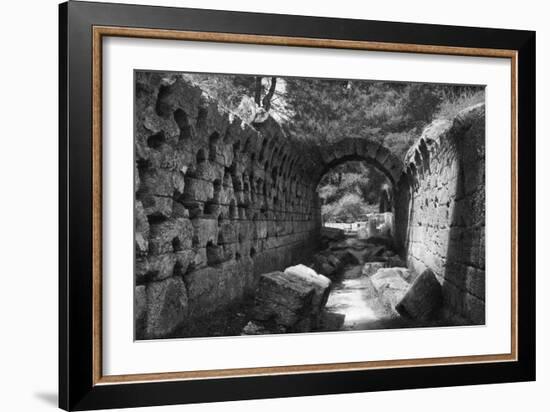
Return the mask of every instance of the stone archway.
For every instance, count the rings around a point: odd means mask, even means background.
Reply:
[[[381,144],[364,138],[347,138],[329,145],[319,147],[320,159],[320,164],[315,177],[316,187],[324,175],[334,168],[344,163],[351,161],[362,161],[373,167],[382,173],[388,180],[390,184],[389,196],[392,208],[394,210],[394,201],[397,197],[398,183],[402,176],[404,168],[404,163],[388,149]]]
[[[398,184],[403,174],[404,163],[388,149],[379,143],[371,141],[366,138],[347,138],[332,144],[319,147],[319,152],[318,169],[315,174],[316,188],[325,174],[342,164],[352,161],[359,161],[367,164],[380,172],[386,177],[389,187],[386,192],[390,211],[392,212],[391,221],[391,231],[393,236],[396,223],[394,219],[395,205],[395,200],[397,197]],[[384,219],[388,219],[387,215]]]
[[[388,149],[380,144],[364,138],[347,138],[330,145],[320,147],[320,153],[322,161],[322,167],[319,169],[318,180],[329,170],[338,165],[347,161],[358,160],[365,161],[374,166],[387,176],[394,188],[399,180],[403,171],[403,162]]]

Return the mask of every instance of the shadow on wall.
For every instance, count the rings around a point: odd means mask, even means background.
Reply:
[[[485,324],[485,119],[485,108],[483,103],[462,111],[453,121],[436,121],[425,130],[421,138],[411,149],[406,157],[407,169],[399,183],[396,204],[396,239],[398,245],[402,245],[409,264],[419,273],[429,268],[435,273],[443,288],[444,308],[451,316],[458,317],[457,321],[467,324]]]
[[[457,148],[458,157],[456,179],[456,189],[452,214],[451,227],[449,233],[447,255],[443,288],[445,303],[452,311],[459,314],[473,324],[485,324],[485,282],[486,278],[485,267],[485,110],[484,106],[477,106],[455,119],[452,137]]]

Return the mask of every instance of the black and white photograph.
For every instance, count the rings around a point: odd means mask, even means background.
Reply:
[[[273,74],[229,74],[134,70],[134,336],[136,340],[340,332],[418,328],[485,326],[485,85],[406,82],[387,79],[345,79],[295,77]]]

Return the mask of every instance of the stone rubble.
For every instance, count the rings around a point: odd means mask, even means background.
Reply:
[[[396,306],[396,310],[403,316],[423,320],[428,319],[434,315],[441,308],[443,300],[442,289],[441,285],[432,271],[428,269],[418,276]]]
[[[310,268],[301,264],[287,268],[283,273],[278,271],[263,274],[260,278],[255,297],[255,305],[252,311],[253,322],[247,325],[243,331],[244,334],[258,334],[262,331],[272,331],[274,327],[277,331],[283,329],[287,332],[303,332],[310,331],[319,327],[322,310],[326,304],[330,290],[331,282],[327,277],[320,275]]]

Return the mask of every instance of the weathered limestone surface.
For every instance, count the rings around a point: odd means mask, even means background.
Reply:
[[[287,267],[297,262],[313,250],[319,241],[320,219],[315,177],[310,171],[320,169],[313,155],[306,153],[286,135],[273,119],[268,118],[255,125],[245,124],[237,117],[224,111],[197,87],[172,74],[137,72],[136,77],[135,202],[135,299],[136,337],[153,338],[165,336],[192,319],[220,310],[254,290],[260,274]]]
[[[407,263],[418,273],[431,269],[442,287],[443,301],[445,308],[475,324],[483,324],[485,320],[485,108],[483,103],[462,111],[453,121],[437,121],[425,130],[422,136],[409,152],[406,158],[406,169],[398,183],[396,193],[396,239],[407,258]]]
[[[313,306],[313,314],[318,315],[325,305],[327,301],[330,290],[331,281],[326,277],[317,273],[316,271],[302,264],[289,267],[285,269],[284,273],[290,276],[299,278],[312,285],[315,290],[315,294],[312,302]]]
[[[441,285],[432,271],[428,269],[418,276],[408,290],[396,307],[396,309],[402,316],[418,319],[428,319],[436,313],[441,308],[442,302],[442,290]]]
[[[396,306],[402,299],[409,287],[409,283],[404,279],[408,276],[403,274],[404,270],[400,268],[383,268],[378,270],[375,274],[370,277],[372,283],[378,294],[385,304],[395,311]]]
[[[261,276],[255,299],[255,306],[253,312],[253,318],[256,322],[256,326],[261,325],[270,325],[271,329],[278,330],[282,329],[287,332],[300,332],[311,331],[319,326],[321,319],[321,313],[327,302],[330,290],[331,281],[323,275],[319,275],[313,269],[301,264],[289,267],[283,272],[271,272]],[[252,324],[242,332],[250,334],[256,330]]]

